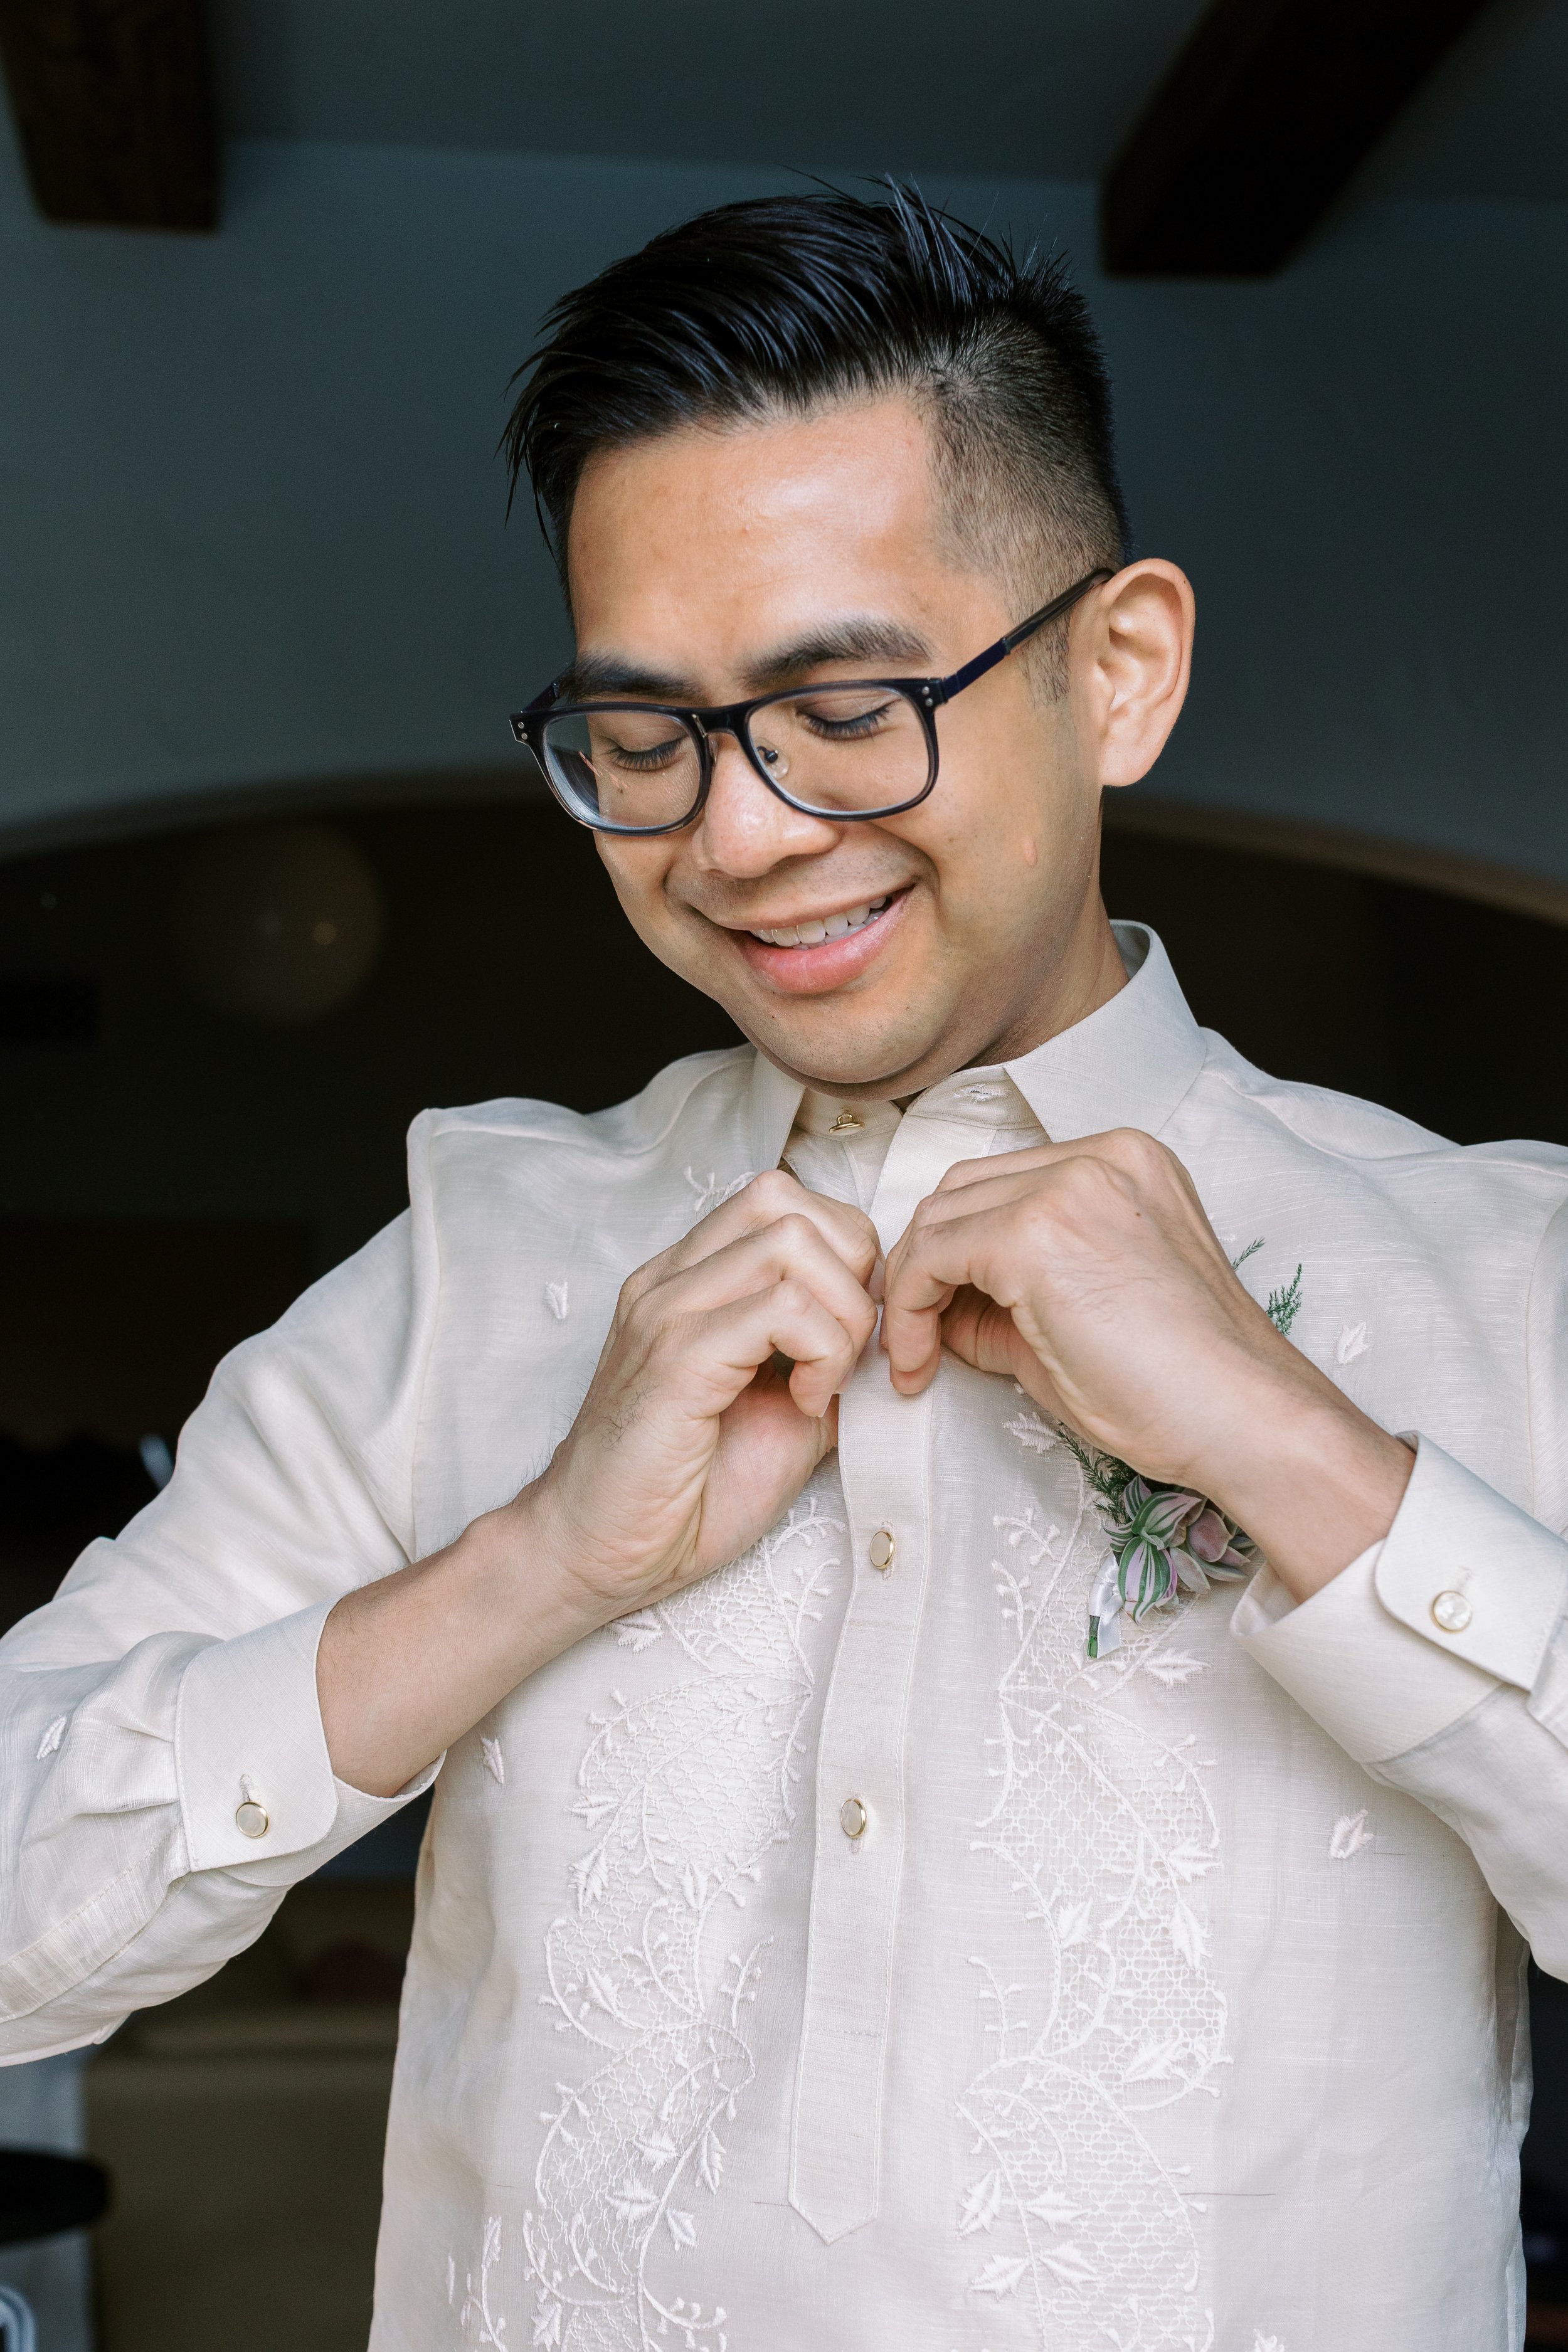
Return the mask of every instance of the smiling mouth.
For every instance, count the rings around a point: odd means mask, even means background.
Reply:
[[[863,929],[889,908],[893,895],[889,893],[853,908],[820,919],[808,919],[797,924],[752,929],[749,935],[770,947],[790,949],[818,946]]]

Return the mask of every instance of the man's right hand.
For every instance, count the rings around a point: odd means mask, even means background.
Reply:
[[[584,1407],[545,1473],[510,1507],[519,1524],[570,1570],[593,1608],[616,1616],[667,1595],[735,1557],[769,1528],[837,1442],[837,1396],[876,1326],[872,1286],[879,1250],[874,1226],[859,1210],[812,1194],[782,1170],[759,1176],[676,1244],[627,1278]]]
[[[858,1209],[811,1194],[783,1171],[762,1175],[626,1281],[586,1400],[546,1471],[504,1507],[483,1515],[448,1549],[345,1596],[329,1616],[317,1656],[318,1685],[329,1751],[338,1777],[374,1794],[394,1794],[528,1675],[598,1626],[669,1595],[737,1556],[769,1528],[837,1442],[837,1396],[875,1328],[879,1250],[874,1226]]]

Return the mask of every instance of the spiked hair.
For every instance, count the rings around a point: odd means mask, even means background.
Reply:
[[[692,426],[724,429],[810,415],[849,401],[899,395],[910,401],[930,431],[951,556],[966,565],[999,571],[1027,604],[1037,604],[1087,569],[1127,561],[1131,537],[1116,466],[1110,378],[1089,313],[1058,258],[1025,255],[933,206],[913,187],[888,183],[873,200],[831,190],[730,205],[669,229],[559,300],[547,315],[503,438],[513,491],[525,474],[563,580],[572,505],[585,467],[595,455]]]

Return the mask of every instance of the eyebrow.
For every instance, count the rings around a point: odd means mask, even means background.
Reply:
[[[648,665],[612,654],[578,653],[560,676],[561,695],[567,700],[581,701],[606,697],[631,696],[693,705],[700,700],[700,691],[690,679],[658,671]]]
[[[931,659],[929,644],[905,624],[879,616],[847,616],[814,626],[795,638],[769,649],[749,667],[748,682],[753,691],[765,692],[830,665],[855,662],[872,664],[919,664]],[[588,652],[577,655],[561,677],[563,697],[574,701],[623,695],[701,707],[700,690],[692,680],[615,654]]]

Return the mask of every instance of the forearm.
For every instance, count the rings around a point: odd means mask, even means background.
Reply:
[[[377,1796],[392,1796],[479,1721],[521,1682],[603,1623],[613,1612],[574,1580],[544,1530],[542,1510],[527,1492],[516,1503],[479,1517],[447,1549],[343,1596],[328,1618],[317,1656],[317,1680],[323,1729],[335,1775],[353,1787]]]

